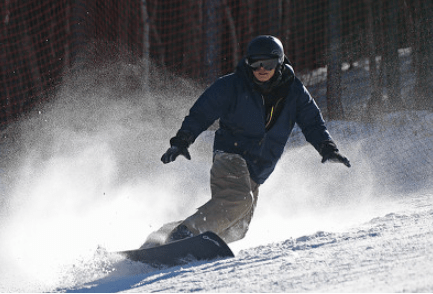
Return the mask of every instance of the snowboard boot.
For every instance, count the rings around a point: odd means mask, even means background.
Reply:
[[[181,224],[182,225],[177,226],[169,235],[167,239],[166,243],[169,243],[187,238],[193,237],[194,235],[186,226]]]

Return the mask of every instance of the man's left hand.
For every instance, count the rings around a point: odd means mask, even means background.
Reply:
[[[322,161],[320,162],[324,163],[327,161],[331,162],[342,163],[347,167],[351,167],[351,165],[348,159],[344,156],[339,153],[335,143],[331,141],[328,140],[323,142],[322,143],[319,151],[322,156]]]
[[[346,166],[350,168],[351,166],[350,162],[349,161],[346,157],[342,155],[339,152],[333,151],[329,153],[325,155],[324,155],[321,162],[324,163],[327,161],[331,162],[342,163]]]

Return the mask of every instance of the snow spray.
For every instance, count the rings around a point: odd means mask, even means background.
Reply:
[[[39,112],[13,126],[10,131],[16,139],[10,144],[14,151],[13,159],[5,160],[6,167],[1,182],[6,179],[8,187],[2,199],[0,236],[1,292],[16,291],[33,292],[50,291],[58,286],[75,280],[70,271],[77,273],[79,260],[92,260],[98,248],[102,247],[109,251],[114,251],[138,248],[150,233],[166,222],[184,218],[209,196],[207,177],[211,157],[202,159],[199,155],[194,162],[186,164],[181,159],[169,166],[161,164],[160,159],[187,110],[185,105],[182,109],[179,104],[189,98],[185,92],[150,91],[141,87],[133,65],[117,64],[108,68],[89,72],[83,71],[65,79],[52,102]],[[94,266],[87,265],[89,279],[94,278]],[[85,269],[81,269],[80,276],[82,280]],[[170,105],[168,112],[164,111],[165,105]]]

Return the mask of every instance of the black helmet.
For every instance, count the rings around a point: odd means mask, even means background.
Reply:
[[[279,63],[282,64],[284,60],[284,49],[282,44],[280,40],[274,36],[268,35],[262,35],[253,39],[249,44],[247,48],[247,52],[246,56],[248,61],[246,62],[251,62],[251,60],[258,60],[263,59],[278,58]]]

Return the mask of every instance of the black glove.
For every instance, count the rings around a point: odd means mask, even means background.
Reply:
[[[179,131],[175,137],[171,138],[170,142],[171,146],[163,155],[160,160],[165,164],[174,161],[179,155],[183,155],[185,157],[190,161],[191,157],[188,150],[189,145],[192,143],[191,137],[192,137],[189,133],[185,132]]]
[[[327,161],[331,162],[342,163],[347,167],[351,167],[349,160],[344,156],[339,153],[335,143],[329,140],[322,142],[319,151],[322,157],[322,161],[320,162],[324,163]]]

